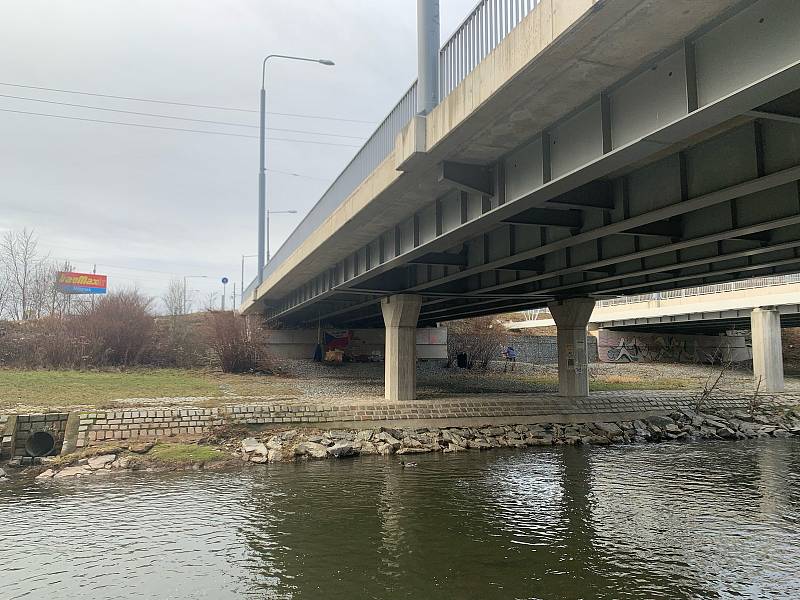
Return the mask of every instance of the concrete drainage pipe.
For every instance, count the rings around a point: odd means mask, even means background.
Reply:
[[[27,452],[29,456],[36,457],[47,456],[52,452],[55,446],[55,439],[49,432],[39,431],[33,433],[28,439],[25,446]]]

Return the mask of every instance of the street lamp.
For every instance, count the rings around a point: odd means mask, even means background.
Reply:
[[[183,276],[183,315],[187,314],[187,280],[193,278],[206,278],[209,276],[201,275],[193,275],[189,276]]]
[[[265,159],[266,101],[265,82],[266,64],[269,59],[274,58],[318,63],[327,66],[333,66],[334,62],[327,59],[319,59],[277,54],[271,54],[264,58],[262,64],[262,84],[260,92],[260,158],[259,181],[259,212],[258,267],[258,284],[263,283],[263,270],[266,263],[265,256],[265,250],[267,246],[266,235],[266,203],[265,196],[266,190]]]
[[[296,210],[280,210],[274,211],[266,210],[266,260],[267,264],[270,260],[269,235],[269,214],[296,214],[299,212]]]

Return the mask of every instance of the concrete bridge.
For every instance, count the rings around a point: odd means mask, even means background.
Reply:
[[[627,296],[597,302],[589,321],[589,329],[642,330],[673,333],[677,332],[715,334],[731,330],[744,330],[750,328],[751,312],[754,308],[772,307],[779,313],[781,327],[800,327],[800,273],[788,276],[770,277],[635,296]],[[554,327],[556,322],[546,310],[539,313],[535,319],[507,322],[508,329],[514,331]]]
[[[588,393],[585,330],[596,299],[800,271],[800,4],[794,0],[539,0],[484,0],[438,53],[438,19],[420,18],[420,77],[246,291],[243,312],[265,314],[272,321],[299,327],[327,323],[345,327],[386,326],[386,395],[395,401],[414,398],[414,326],[548,305],[558,326],[560,395],[581,397]],[[418,0],[422,17],[437,9],[428,0]]]
[[[699,348],[711,359],[722,359],[726,356],[712,357],[713,352],[724,350],[728,358],[734,361],[753,360],[755,379],[761,381],[761,389],[772,392],[784,391],[784,381],[781,339],[781,327],[800,327],[800,274],[759,278],[728,283],[600,301],[596,305],[589,319],[589,331],[598,338],[598,347],[610,345],[605,334],[610,330],[643,334],[683,334],[693,336],[696,345],[702,340],[708,348]],[[506,325],[510,331],[522,331],[556,326],[556,321],[548,314],[543,312],[534,320],[511,322]],[[748,351],[741,335],[724,338],[718,337],[729,331],[751,330],[751,347]]]

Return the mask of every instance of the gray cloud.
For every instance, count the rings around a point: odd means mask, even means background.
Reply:
[[[275,61],[268,69],[268,104],[271,111],[371,120],[373,125],[270,115],[268,126],[367,137],[416,76],[415,1],[314,0],[310,1],[86,0],[82,1],[6,0],[0,6],[0,82],[14,83],[221,106],[257,109],[261,57],[272,52],[332,58],[337,67]],[[97,263],[99,272],[109,273],[111,287],[135,285],[150,295],[160,295],[172,273],[210,275],[194,285],[204,294],[222,289],[217,280],[224,274],[239,282],[240,255],[255,253],[258,140],[92,123],[0,112],[0,229],[36,228],[43,248],[85,270]],[[267,167],[322,179],[305,179],[281,173],[269,173],[268,200],[273,209],[297,208],[302,214],[273,216],[271,232],[273,252],[354,154],[356,148],[269,141]],[[140,103],[0,86],[2,94],[121,109],[257,125],[257,114]],[[176,121],[0,98],[0,109],[5,109],[256,135],[258,130]],[[475,0],[442,0],[443,40],[469,12]],[[315,140],[360,145],[358,140],[269,131],[268,137]],[[249,260],[248,278],[255,270]]]

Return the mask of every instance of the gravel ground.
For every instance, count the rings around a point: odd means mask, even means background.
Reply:
[[[494,362],[485,371],[442,368],[438,363],[420,362],[418,366],[418,394],[420,398],[481,393],[524,393],[557,391],[557,365],[538,365],[527,363],[517,363],[514,373],[503,373],[504,363]],[[338,397],[369,398],[383,396],[383,363],[352,363],[332,365],[305,360],[282,360],[280,367],[304,398],[334,398]],[[609,390],[618,385],[626,390],[649,389],[678,389],[690,392],[702,390],[707,381],[713,383],[720,371],[719,367],[677,364],[623,364],[593,363],[590,367],[590,377],[595,384]],[[752,388],[752,372],[738,370],[730,370],[725,373],[719,386],[721,390],[739,390]],[[800,379],[787,377],[787,391],[800,391]]]

